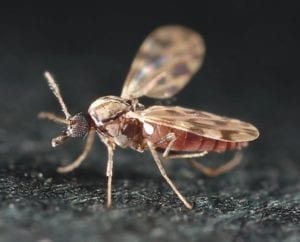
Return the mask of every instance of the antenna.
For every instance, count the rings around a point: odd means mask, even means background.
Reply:
[[[62,110],[65,115],[66,119],[69,119],[71,116],[67,109],[66,105],[64,101],[60,92],[60,91],[59,87],[57,83],[52,76],[47,70],[44,74],[44,75],[47,80],[49,86],[51,90],[59,102],[61,106]]]

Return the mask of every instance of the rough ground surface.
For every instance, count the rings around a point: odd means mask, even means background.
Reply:
[[[176,182],[189,199],[194,202],[194,209],[188,212],[156,173],[152,175],[141,167],[136,171],[126,164],[126,169],[119,166],[125,173],[115,176],[113,197],[115,206],[111,209],[106,209],[103,205],[105,198],[106,179],[100,173],[94,172],[90,166],[71,175],[63,176],[55,174],[54,170],[55,166],[46,162],[47,158],[38,160],[32,155],[19,158],[9,164],[1,165],[0,181],[1,197],[0,221],[1,241],[33,241],[157,241],[199,241],[199,237],[204,241],[299,241],[300,206],[299,179],[294,171],[291,175],[291,171],[296,170],[291,161],[286,160],[287,167],[257,168],[250,164],[219,178],[211,179],[205,178],[185,168],[176,173]]]
[[[72,113],[86,109],[94,98],[104,95],[118,95],[132,57],[140,42],[152,26],[144,26],[122,33],[120,29],[123,25],[113,32],[106,31],[105,38],[83,40],[86,35],[76,42],[78,31],[85,32],[85,25],[69,29],[62,43],[57,38],[51,42],[51,36],[62,37],[54,29],[63,34],[65,25],[56,24],[46,39],[30,28],[24,30],[24,36],[10,29],[0,47],[0,241],[37,241],[41,242],[60,241],[124,241],[128,242],[147,241],[250,241],[295,242],[300,240],[300,211],[299,90],[297,82],[298,62],[286,61],[299,56],[295,52],[299,42],[292,39],[285,25],[246,24],[247,31],[235,29],[230,39],[221,29],[208,28],[204,34],[209,47],[206,63],[201,73],[173,100],[174,104],[197,108],[250,121],[257,125],[262,136],[245,150],[242,164],[235,170],[216,178],[208,178],[194,170],[183,161],[175,161],[167,165],[168,172],[184,195],[194,203],[194,209],[190,211],[183,206],[160,176],[148,152],[140,154],[127,150],[116,150],[113,185],[113,208],[105,209],[106,187],[105,168],[106,152],[100,142],[96,142],[93,152],[81,167],[71,174],[61,175],[56,173],[56,168],[71,161],[81,150],[83,142],[75,140],[53,150],[50,146],[50,140],[60,132],[63,128],[49,122],[37,120],[35,115],[42,110],[50,110],[59,113],[59,106],[48,89],[42,74],[46,68],[55,73],[67,103]],[[232,154],[207,156],[203,161],[212,166],[230,158]],[[48,32],[47,25],[41,25],[40,31]],[[19,43],[14,36],[25,41]],[[91,32],[99,31],[97,26]]]

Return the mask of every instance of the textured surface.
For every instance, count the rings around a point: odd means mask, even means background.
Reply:
[[[106,155],[103,145],[97,142],[86,163],[70,175],[60,175],[55,171],[59,164],[66,164],[80,152],[84,141],[74,140],[53,150],[49,142],[63,128],[49,122],[37,120],[35,115],[42,110],[50,110],[59,113],[59,107],[48,89],[42,74],[46,68],[56,74],[66,101],[72,113],[85,110],[94,99],[103,95],[118,95],[132,58],[144,36],[156,26],[175,21],[162,17],[154,23],[146,24],[147,17],[140,17],[133,21],[131,17],[117,23],[111,22],[111,29],[106,27],[106,18],[95,20],[88,14],[81,20],[78,12],[76,28],[68,21],[64,22],[65,15],[58,13],[58,19],[52,22],[38,14],[19,24],[3,24],[4,36],[1,40],[0,51],[0,158],[0,241],[129,241],[298,241],[300,237],[300,176],[299,125],[300,121],[298,83],[299,77],[297,60],[299,51],[298,42],[295,36],[297,28],[283,21],[272,25],[262,9],[255,21],[248,19],[248,8],[233,6],[238,9],[232,15],[239,18],[243,28],[228,21],[208,24],[209,15],[194,13],[194,17],[175,19],[201,31],[208,45],[207,58],[200,74],[173,100],[173,104],[202,109],[255,123],[263,135],[245,150],[242,164],[231,172],[216,178],[208,178],[200,174],[183,161],[177,161],[167,164],[167,170],[184,195],[194,203],[194,209],[188,212],[161,178],[149,153],[140,154],[127,150],[116,150],[113,186],[113,209],[105,209],[106,179],[104,175]],[[203,160],[207,164],[213,165],[230,158],[231,154],[209,156]],[[102,28],[98,35],[91,34]],[[288,12],[291,19],[295,12]],[[147,99],[145,103],[154,103]]]
[[[176,174],[177,183],[188,197],[195,202],[195,208],[188,212],[174,196],[166,185],[162,183],[158,175],[151,175],[140,170],[137,174],[130,169],[124,169],[128,178],[121,176],[116,176],[114,183],[114,208],[109,210],[103,207],[105,191],[105,179],[99,174],[90,172],[91,167],[67,177],[58,176],[53,171],[52,165],[33,162],[34,158],[29,156],[22,158],[15,163],[15,167],[1,168],[1,240],[13,241],[22,238],[24,242],[34,239],[42,241],[69,241],[96,241],[100,239],[110,239],[114,241],[152,241],[180,241],[184,239],[191,241],[197,241],[201,238],[207,241],[297,241],[299,234],[300,211],[299,202],[299,179],[292,178],[291,174],[281,175],[278,169],[270,168],[258,171],[253,168],[242,168],[227,175],[216,179],[206,179],[185,169]],[[32,163],[25,166],[21,162]],[[286,170],[280,169],[290,173],[290,169]]]

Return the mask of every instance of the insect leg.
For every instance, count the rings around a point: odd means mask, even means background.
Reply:
[[[206,155],[208,152],[206,151],[195,153],[177,154],[173,155],[169,155],[170,152],[173,145],[177,138],[176,137],[174,133],[170,133],[168,134],[160,140],[153,145],[156,147],[165,142],[169,142],[162,156],[164,161],[173,159],[190,158],[202,157]]]
[[[70,164],[66,166],[60,167],[58,167],[57,171],[60,173],[66,173],[70,172],[76,168],[82,163],[89,153],[91,149],[94,142],[95,132],[94,130],[91,130],[88,135],[86,143],[83,151],[79,157],[74,161]]]
[[[199,163],[194,160],[188,160],[189,163],[195,168],[204,174],[211,177],[220,175],[224,173],[229,171],[235,167],[240,163],[242,156],[241,152],[237,152],[235,156],[229,161],[225,164],[217,168],[213,168],[207,167]],[[174,133],[170,133],[154,144],[154,148],[155,147],[165,142],[169,142],[162,156],[163,160],[163,162],[166,161],[174,159],[189,159],[201,157],[202,157],[209,153],[206,151],[195,153],[189,153],[181,154],[169,155],[170,152],[173,145],[176,140],[176,137]]]
[[[176,140],[176,137],[174,133],[169,133],[164,137],[160,139],[160,140],[155,143],[154,142],[154,147],[158,147],[161,144],[165,142],[168,142],[168,144],[162,156],[163,156],[163,158],[167,157],[173,145]]]
[[[215,168],[207,167],[199,163],[194,160],[188,160],[189,163],[195,168],[204,174],[208,176],[213,177],[220,175],[231,170],[239,164],[242,158],[242,154],[241,152],[237,152],[233,158],[223,165],[219,167]]]
[[[69,124],[69,121],[64,118],[59,117],[52,113],[48,112],[41,112],[38,114],[38,118],[43,119],[47,119],[58,123]]]
[[[108,142],[103,140],[107,148],[108,154],[107,166],[106,173],[107,178],[108,176],[107,187],[107,206],[108,208],[111,207],[112,203],[112,185],[113,167],[113,154],[114,146],[112,145]]]
[[[188,159],[202,157],[209,153],[206,151],[201,151],[203,152],[193,153],[177,154],[172,155],[168,155],[164,157],[166,160],[177,159]]]
[[[149,141],[147,141],[147,144],[151,153],[160,172],[163,177],[170,186],[175,193],[178,197],[184,204],[188,209],[192,209],[192,206],[186,199],[178,190],[174,184],[167,175],[165,170],[160,159],[158,153],[156,152],[154,144]]]

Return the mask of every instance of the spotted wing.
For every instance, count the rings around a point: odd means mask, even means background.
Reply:
[[[184,87],[191,78],[194,73],[198,71],[204,59],[205,49],[204,41],[200,35],[194,31],[188,28],[180,26],[163,26],[152,32],[145,40],[141,46],[132,64],[124,85],[122,92],[121,97],[126,99],[135,98],[142,96],[146,96],[154,98],[168,98],[173,96]]]
[[[175,106],[171,107],[163,106],[152,106],[147,109],[138,112],[136,118],[146,123],[153,123],[193,133],[204,137],[231,142],[240,142],[255,140],[259,135],[257,128],[250,124],[239,120],[216,115],[211,113]]]

